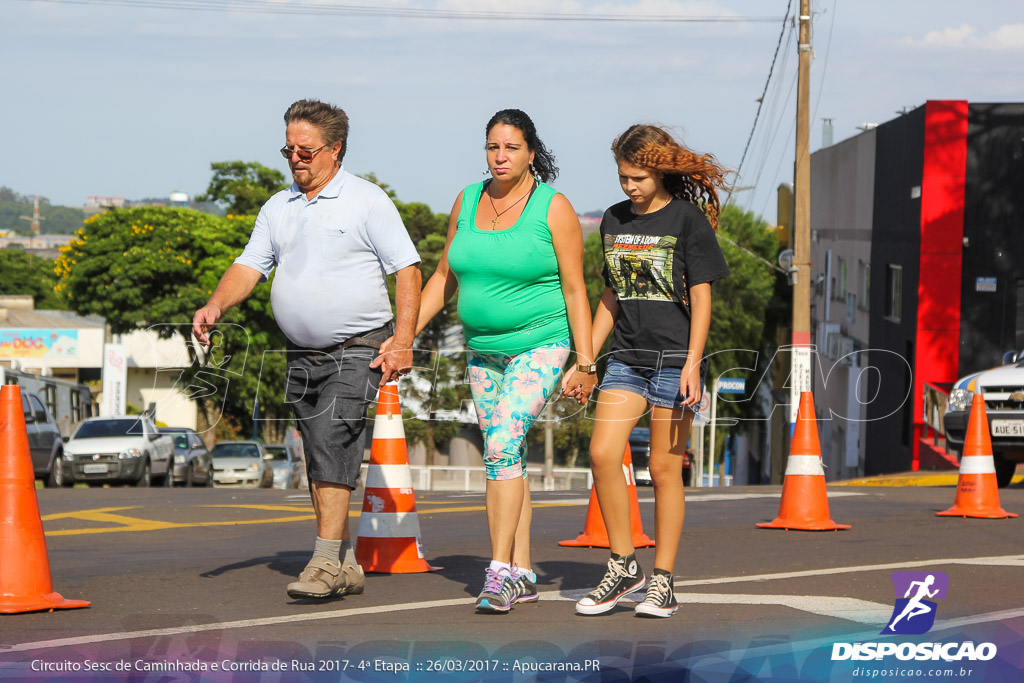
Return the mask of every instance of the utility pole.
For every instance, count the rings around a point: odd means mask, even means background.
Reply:
[[[34,197],[34,207],[32,217],[24,216],[19,217],[23,220],[30,221],[33,236],[36,236],[40,234],[40,222],[44,219],[40,217],[39,208],[39,196],[37,193]]]
[[[793,304],[792,365],[790,379],[790,423],[795,425],[800,391],[811,391],[810,314],[810,210],[809,85],[811,50],[811,27],[810,0],[800,0],[798,55],[797,108],[795,163],[794,262]]]

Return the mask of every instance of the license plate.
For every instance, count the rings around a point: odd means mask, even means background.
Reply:
[[[991,432],[992,436],[1008,436],[1015,437],[1019,436],[1024,437],[1024,420],[997,420],[991,421]]]
[[[85,474],[91,474],[108,473],[108,465],[103,463],[98,464],[86,464],[83,469]]]

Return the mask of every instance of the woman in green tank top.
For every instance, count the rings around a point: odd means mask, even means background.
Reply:
[[[468,347],[471,385],[485,445],[486,503],[492,558],[476,607],[481,611],[508,611],[514,603],[537,600],[536,575],[531,571],[530,548],[531,505],[525,467],[525,434],[557,387],[563,365],[568,357],[570,333],[579,362],[568,382],[580,403],[585,403],[596,383],[591,334],[591,313],[584,285],[582,232],[575,212],[567,199],[546,184],[558,174],[553,159],[537,135],[533,122],[520,110],[510,109],[497,112],[486,125],[486,156],[491,179],[466,187],[456,200],[451,213],[446,245],[438,267],[423,289],[417,335],[459,289],[458,313]]]

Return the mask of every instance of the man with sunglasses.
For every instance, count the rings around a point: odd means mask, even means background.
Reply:
[[[379,187],[344,170],[341,163],[347,149],[348,117],[339,107],[313,100],[299,100],[285,112],[286,144],[280,152],[288,161],[294,184],[270,198],[260,211],[248,245],[223,276],[209,302],[193,316],[193,333],[202,344],[210,343],[207,335],[226,310],[242,301],[277,268],[270,296],[276,320],[289,341],[286,394],[301,432],[317,526],[313,557],[297,579],[286,590],[292,598],[319,598],[364,592],[364,575],[354,556],[348,526],[349,499],[358,482],[363,452],[363,432],[368,404],[375,399],[377,387],[406,373],[412,365],[412,343],[419,306],[420,284],[419,257],[391,199]],[[385,278],[396,273],[396,315],[393,321]],[[381,342],[394,335],[390,349],[375,360]]]

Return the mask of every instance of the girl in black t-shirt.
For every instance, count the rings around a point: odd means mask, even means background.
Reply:
[[[607,209],[600,230],[604,245],[606,286],[593,321],[593,349],[601,349],[608,335],[614,331],[608,365],[601,385],[590,452],[595,487],[608,532],[612,554],[604,578],[596,588],[577,603],[577,613],[592,615],[610,611],[623,596],[643,588],[648,581],[636,560],[631,531],[629,498],[622,463],[629,436],[641,416],[651,409],[650,471],[654,486],[656,546],[654,568],[644,601],[635,606],[638,615],[669,617],[679,609],[673,591],[673,571],[685,514],[682,466],[690,428],[702,395],[706,362],[702,362],[711,316],[711,283],[729,274],[714,233],[719,215],[718,187],[722,186],[725,172],[711,155],[696,155],[659,127],[635,124],[612,143],[620,184],[628,199]],[[571,388],[575,377],[568,377],[565,384]]]

